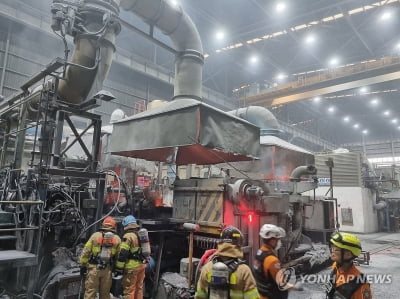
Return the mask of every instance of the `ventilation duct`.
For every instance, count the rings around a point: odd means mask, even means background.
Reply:
[[[134,13],[143,19],[143,21],[160,29],[165,35],[169,36],[174,44],[177,54],[175,64],[175,73],[174,98],[192,98],[201,100],[202,80],[202,68],[204,61],[202,43],[198,32],[192,21],[182,10],[180,6],[173,6],[165,0],[121,0],[120,6],[124,9]]]
[[[197,30],[188,16],[178,7],[173,7],[164,0],[121,0],[121,7],[138,15],[146,22],[158,28],[171,38],[177,51],[175,69],[174,100],[161,106],[133,116],[114,124],[110,151],[114,154],[153,161],[159,161],[181,165],[194,163],[199,164],[212,164],[224,162],[253,160],[257,157],[259,148],[259,129],[253,124],[198,101],[201,99],[203,58],[201,41]]]
[[[273,114],[267,109],[263,107],[257,106],[251,106],[247,107],[234,110],[228,112],[228,113],[236,116],[246,120],[260,128],[260,135],[263,136],[269,135],[276,136],[281,132],[279,129],[279,124],[277,120]]]

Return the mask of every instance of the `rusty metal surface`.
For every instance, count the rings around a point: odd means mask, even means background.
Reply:
[[[223,222],[223,207],[224,191],[221,187],[224,179],[216,178],[214,179],[199,179],[177,180],[175,186],[173,217],[177,219],[185,219],[189,221],[193,221],[211,224],[219,224]]]

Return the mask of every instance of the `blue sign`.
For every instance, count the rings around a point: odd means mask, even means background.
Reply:
[[[318,185],[323,186],[330,186],[330,178],[318,178]]]

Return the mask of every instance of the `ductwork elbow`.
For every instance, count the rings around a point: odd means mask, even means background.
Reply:
[[[75,45],[70,64],[67,68],[64,80],[60,80],[58,90],[58,94],[61,99],[67,102],[77,104],[92,96],[102,89],[103,83],[109,72],[113,58],[113,54],[115,50],[115,43],[116,37],[120,30],[120,25],[111,16],[116,17],[119,13],[119,0],[111,1],[92,1],[84,0],[80,8],[80,12],[84,17],[84,25],[86,31],[78,33],[74,36],[74,43]],[[107,24],[104,23],[108,16]]]
[[[227,112],[228,113],[243,119],[259,127],[260,129],[260,135],[263,136],[268,135],[272,135],[276,136],[280,133],[279,124],[277,120],[273,114],[267,109],[263,107],[259,106],[249,106],[247,107],[238,109]]]
[[[174,98],[188,98],[202,99],[202,69],[204,62],[203,50],[200,36],[195,26],[192,21],[182,10],[179,6],[173,6],[165,0],[121,0],[119,6],[126,10],[130,11],[142,18],[145,22],[158,28],[166,35],[171,38],[177,51],[175,66]]]
[[[300,180],[302,176],[309,175],[316,175],[317,173],[317,168],[313,165],[310,165],[306,166],[300,166],[296,168],[292,171],[290,180],[293,181],[298,181]]]
[[[373,206],[374,209],[377,210],[381,210],[387,207],[387,203],[384,201],[379,201],[378,203],[374,203]]]

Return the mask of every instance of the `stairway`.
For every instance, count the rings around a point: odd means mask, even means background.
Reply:
[[[0,251],[14,249],[15,247],[15,243],[17,239],[15,231],[11,230],[16,228],[14,217],[14,213],[7,212],[3,211],[0,210]],[[2,232],[1,229],[5,229]]]
[[[17,271],[22,267],[30,267],[22,271],[29,274],[29,276],[26,287],[26,298],[31,299],[33,296],[35,286],[37,279],[38,254],[40,242],[41,229],[41,225],[36,226],[32,225],[27,225],[23,226],[19,224],[17,226],[17,217],[15,213],[5,211],[1,209],[3,205],[28,206],[40,205],[38,219],[41,219],[42,215],[42,201],[18,201],[2,200],[0,203],[0,273],[3,272],[9,274],[14,272],[18,273],[21,271]],[[33,241],[34,239],[33,245],[29,251],[18,250],[17,245],[18,240],[17,235],[20,232],[24,232],[27,231],[34,231]],[[32,223],[29,218],[24,223]]]

